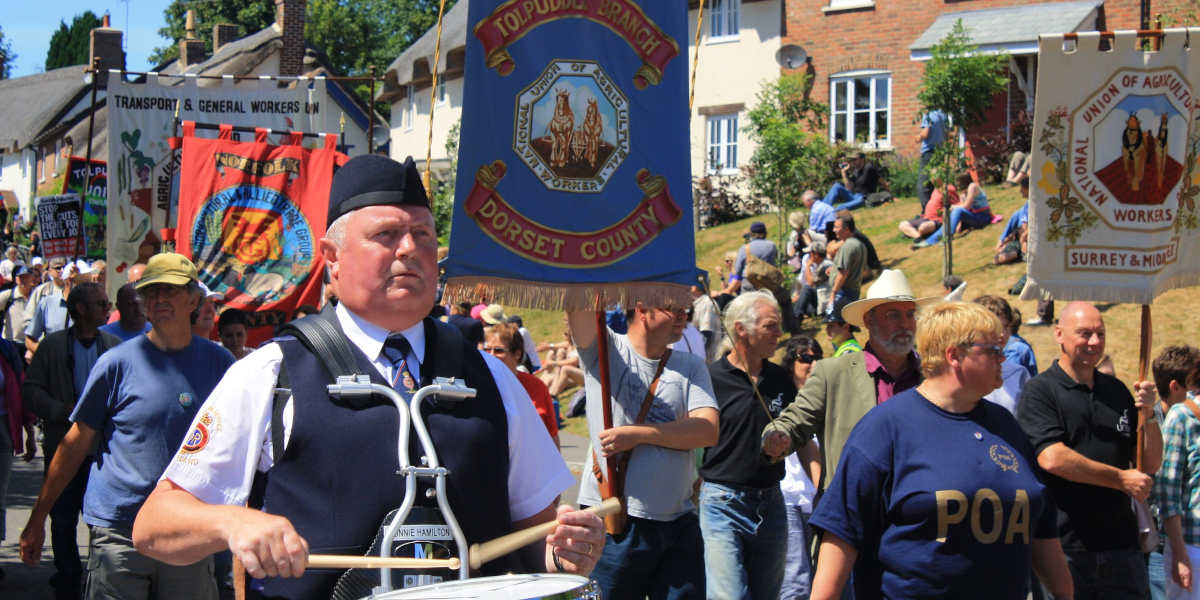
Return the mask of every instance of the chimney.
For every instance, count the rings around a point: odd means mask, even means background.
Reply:
[[[110,28],[110,16],[107,11],[102,17],[102,21],[101,28]]]
[[[103,27],[91,29],[90,34],[90,50],[89,55],[93,60],[99,58],[98,68],[100,72],[96,74],[97,85],[105,88],[107,84],[108,69],[125,70],[125,54],[122,48],[122,31],[108,27],[107,15]]]
[[[238,26],[234,24],[221,23],[214,25],[213,34],[213,50],[214,54],[222,47],[228,43],[236,40],[238,35]]]
[[[282,32],[282,47],[279,60],[279,76],[297,76],[301,74],[303,59],[305,52],[305,42],[304,35],[306,0],[275,0],[276,6],[276,22]]]
[[[185,29],[185,38],[180,40],[179,44],[179,58],[181,67],[185,68],[203,62],[205,58],[205,48],[203,40],[196,39],[195,34],[195,20],[193,11],[189,9],[186,14]]]

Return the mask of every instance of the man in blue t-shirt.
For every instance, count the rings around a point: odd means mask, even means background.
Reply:
[[[124,341],[131,339],[149,331],[150,325],[147,319],[139,296],[133,284],[127,283],[117,290],[116,305],[119,315],[118,320],[100,327],[100,331],[113,335]]]
[[[188,566],[173,566],[149,558],[134,550],[131,531],[136,514],[180,444],[201,404],[234,360],[221,346],[191,334],[190,314],[197,306],[196,267],[184,256],[166,252],[151,258],[136,288],[148,309],[151,331],[102,355],[94,366],[70,419],[74,424],[58,448],[21,539],[22,560],[31,565],[38,563],[44,538],[45,519],[54,502],[93,445],[98,445],[84,498],[83,516],[91,529],[87,588],[89,597],[141,598],[154,590],[157,597],[215,599],[217,595],[210,557]]]
[[[921,145],[918,180],[918,193],[922,211],[929,200],[932,189],[925,169],[935,150],[945,141],[948,119],[944,112],[938,108],[922,116],[921,129],[917,137]]]

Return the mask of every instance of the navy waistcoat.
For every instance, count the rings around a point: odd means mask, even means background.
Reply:
[[[287,517],[315,554],[365,554],[388,512],[400,506],[404,493],[404,478],[398,474],[397,440],[399,421],[396,407],[386,399],[361,409],[332,401],[324,389],[333,379],[318,358],[293,337],[278,338],[293,393],[293,421],[286,449],[260,483],[263,511]],[[426,351],[420,374],[422,386],[430,384],[434,376],[456,376],[478,391],[476,396],[452,408],[424,403],[422,413],[442,466],[451,470],[447,480],[447,498],[470,544],[483,542],[512,532],[507,482],[508,462],[507,419],[497,387],[480,353],[449,325],[425,319]],[[291,599],[328,598],[342,571],[311,569],[301,578],[273,578],[262,581],[262,596]],[[516,555],[511,554],[481,568],[483,576],[522,570]],[[360,372],[369,374],[374,383],[388,385],[363,353],[353,347]],[[420,478],[416,505],[436,506],[436,500],[425,496],[433,480]],[[410,435],[409,463],[419,466],[422,453],[414,430]],[[456,579],[456,572],[446,571],[446,579]]]

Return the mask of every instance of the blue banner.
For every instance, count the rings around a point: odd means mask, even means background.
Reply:
[[[450,252],[446,265],[449,298],[478,293],[481,283],[495,302],[550,308],[593,308],[598,298],[606,303],[686,298],[685,287],[696,280],[691,197],[687,63],[687,11],[685,3],[629,0],[474,0],[470,3],[461,136]]]

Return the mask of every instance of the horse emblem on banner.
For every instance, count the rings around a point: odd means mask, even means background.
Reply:
[[[589,61],[559,61],[551,62],[540,76],[518,95],[513,150],[549,190],[568,192],[600,192],[630,151],[628,100],[597,63]]]
[[[1115,229],[1154,231],[1171,227],[1176,216],[1180,192],[1184,189],[1192,108],[1195,101],[1185,77],[1173,67],[1153,70],[1121,69],[1079,105],[1070,116],[1068,181],[1082,200],[1109,226]]]

